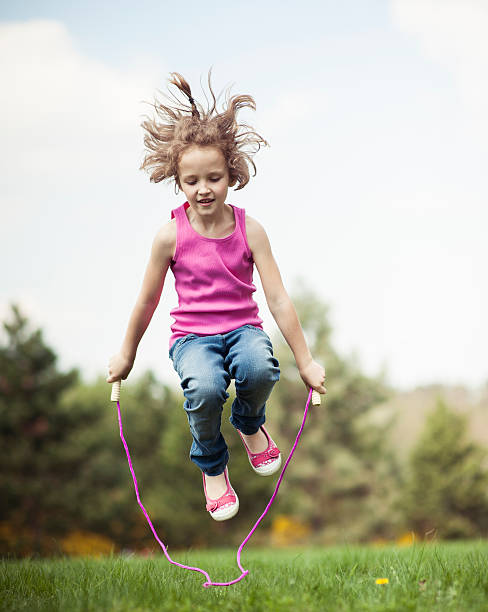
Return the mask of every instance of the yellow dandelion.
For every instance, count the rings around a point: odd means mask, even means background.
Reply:
[[[379,578],[374,582],[378,585],[385,585],[389,583],[389,579],[387,578]]]

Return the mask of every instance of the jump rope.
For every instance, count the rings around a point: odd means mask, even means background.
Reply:
[[[117,403],[119,428],[120,436],[125,449],[130,470],[132,475],[137,501],[144,515],[155,538],[162,549],[164,554],[169,562],[181,568],[202,573],[207,579],[202,587],[208,588],[212,586],[229,586],[238,582],[245,576],[249,574],[249,570],[245,570],[242,566],[240,560],[242,550],[270,508],[276,496],[285,472],[298,444],[300,438],[304,427],[310,402],[312,399],[312,405],[317,406],[321,404],[320,394],[312,389],[310,389],[304,412],[303,418],[296,439],[279,477],[275,490],[270,499],[264,511],[241,544],[237,552],[237,564],[242,574],[234,580],[227,582],[213,582],[207,572],[201,568],[184,565],[172,560],[167,551],[165,544],[160,540],[149,516],[141,501],[139,493],[137,481],[133,467],[127,443],[124,437],[122,423],[120,404],[120,394],[121,380],[112,383],[111,401]]]

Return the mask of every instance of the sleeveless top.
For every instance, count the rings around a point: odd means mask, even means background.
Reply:
[[[258,306],[251,295],[257,290],[253,282],[253,269],[254,263],[247,240],[245,228],[245,210],[232,205],[235,219],[235,229],[229,236],[222,238],[210,238],[202,236],[193,229],[185,212],[190,204],[186,203],[172,211],[171,217],[175,218],[177,231],[175,253],[170,265],[175,278],[175,286],[178,297],[178,307],[174,308],[170,313],[174,320],[169,344],[170,348],[176,340],[188,334],[206,335],[223,334],[247,324],[262,328],[262,321],[258,313]]]

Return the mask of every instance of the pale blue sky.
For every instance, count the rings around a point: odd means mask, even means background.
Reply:
[[[63,21],[76,39],[76,46],[83,54],[104,60],[115,66],[129,65],[134,57],[149,55],[154,60],[194,69],[196,61],[203,65],[214,64],[223,55],[233,58],[245,56],[254,50],[275,48],[284,49],[290,62],[294,47],[328,37],[347,43],[347,37],[376,31],[382,39],[388,28],[388,3],[379,1],[365,2],[345,0],[339,4],[335,1],[299,2],[249,0],[245,3],[211,2],[205,4],[192,0],[181,2],[163,2],[143,0],[139,2],[119,1],[72,3],[32,0],[1,6],[0,13],[3,20],[22,20],[44,18]],[[298,60],[287,68],[304,69]]]
[[[486,351],[488,340],[487,222],[488,84],[488,5],[481,0],[350,0],[343,2],[162,3],[158,2],[13,3],[0,5],[0,130],[2,137],[0,199],[2,222],[0,229],[1,282],[0,315],[4,316],[9,302],[18,300],[60,354],[62,367],[79,366],[88,378],[103,372],[109,356],[119,347],[140,285],[154,234],[181,200],[170,186],[152,185],[138,168],[143,152],[140,121],[155,90],[164,88],[168,71],[180,71],[192,84],[195,97],[202,97],[198,82],[213,65],[213,82],[217,92],[234,82],[234,91],[253,94],[258,111],[245,116],[272,144],[256,156],[258,175],[245,190],[229,194],[228,201],[243,207],[265,225],[286,284],[290,289],[303,277],[331,307],[335,345],[345,354],[355,350],[365,370],[373,375],[385,366],[390,381],[401,388],[432,382],[482,384],[488,379]],[[163,379],[177,382],[167,355],[171,307],[176,303],[171,281],[140,347],[133,374],[150,367]],[[275,328],[259,289],[258,299],[268,330]]]

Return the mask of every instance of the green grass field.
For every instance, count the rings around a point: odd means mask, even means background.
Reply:
[[[367,610],[381,611],[424,610],[488,611],[488,542],[473,542],[458,544],[421,544],[407,548],[341,547],[326,549],[251,550],[242,554],[242,565],[251,572],[238,584],[227,587],[202,588],[205,576],[169,564],[162,554],[153,558],[115,557],[101,559],[1,560],[0,610],[31,611],[116,611],[139,612],[156,610],[176,612],[183,611],[193,612],[217,610],[281,611]],[[234,580],[240,573],[235,562],[235,551],[214,550],[202,552],[170,553],[175,561],[204,568],[215,582]],[[375,581],[379,578],[388,578],[388,584],[379,586]]]

